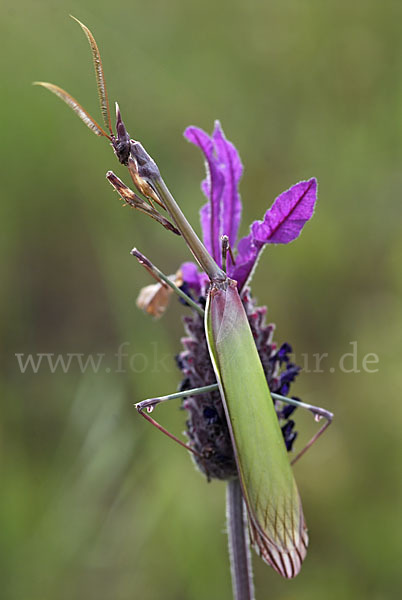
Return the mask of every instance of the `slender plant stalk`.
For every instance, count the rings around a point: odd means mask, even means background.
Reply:
[[[237,478],[229,481],[227,485],[227,527],[233,592],[234,600],[255,600],[251,559],[244,503],[240,483]]]

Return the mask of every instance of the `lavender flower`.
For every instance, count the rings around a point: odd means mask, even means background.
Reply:
[[[199,147],[204,153],[207,175],[200,187],[209,201],[201,208],[200,213],[204,244],[219,266],[222,266],[221,255],[221,236],[227,234],[232,251],[237,252],[235,265],[228,255],[228,275],[237,281],[240,292],[249,280],[260,255],[266,244],[286,244],[297,238],[306,222],[312,217],[316,200],[317,183],[315,178],[300,182],[281,194],[266,212],[263,220],[254,222],[250,228],[250,233],[237,243],[237,239],[242,209],[238,186],[244,169],[238,153],[233,144],[226,139],[219,121],[216,121],[214,131],[211,137],[197,127],[188,127],[184,134],[189,141]],[[208,279],[200,273],[194,263],[184,263],[181,268],[184,281],[197,292],[203,289]]]
[[[305,223],[312,216],[316,199],[316,179],[312,179],[298,183],[280,195],[266,212],[263,221],[256,221],[251,225],[249,234],[237,243],[242,207],[238,187],[243,171],[243,166],[236,148],[226,138],[218,120],[211,137],[197,127],[188,127],[184,135],[191,142],[200,148],[204,154],[207,176],[200,186],[208,199],[200,212],[204,244],[217,263],[221,266],[221,235],[227,235],[235,257],[235,263],[228,255],[227,266],[228,275],[236,280],[271,392],[289,396],[290,386],[301,369],[290,360],[292,349],[287,342],[278,347],[273,340],[274,325],[265,323],[266,308],[256,306],[247,286],[259,257],[266,244],[288,243],[298,237]],[[188,411],[187,434],[190,444],[202,458],[195,456],[196,463],[208,478],[229,479],[236,475],[236,465],[229,433],[219,392],[187,397],[182,404],[182,408]],[[181,340],[185,349],[176,357],[178,365],[184,376],[180,387],[181,391],[208,385],[214,383],[215,377],[209,356],[202,319],[199,314],[183,318],[187,336]],[[191,291],[203,305],[209,280],[193,262],[185,262],[180,269],[186,292]],[[295,423],[290,418],[295,408],[275,402],[275,406],[287,449],[291,450],[297,434],[294,430]]]

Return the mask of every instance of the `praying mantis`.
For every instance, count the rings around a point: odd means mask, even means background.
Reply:
[[[329,411],[277,394],[271,394],[261,364],[242,303],[234,282],[228,278],[219,279],[212,276],[204,315],[206,335],[211,358],[217,380],[216,384],[143,401],[136,404],[137,410],[150,422],[181,445],[192,451],[191,447],[183,443],[180,439],[168,432],[143,411],[151,412],[160,403],[176,399],[214,391],[219,389],[224,406],[236,459],[243,497],[247,508],[251,539],[256,550],[266,562],[285,578],[292,578],[298,574],[306,554],[308,539],[301,503],[291,467],[322,434],[332,421],[333,415]],[[318,420],[324,417],[327,421],[290,464],[272,399],[312,411]],[[174,289],[175,285],[146,259],[136,248],[131,252],[143,264]],[[181,296],[181,290],[175,290]]]
[[[104,129],[87,113],[73,97],[61,88],[47,82],[35,82],[61,98],[95,134],[108,139],[120,163],[126,166],[138,193],[131,190],[110,170],[106,177],[124,201],[157,221],[170,231],[183,237],[198,264],[208,276],[210,283],[207,294],[205,309],[179,288],[135,248],[132,253],[162,285],[169,286],[194,310],[202,316],[210,358],[216,378],[215,384],[142,401],[135,405],[140,414],[159,429],[190,451],[195,453],[194,449],[166,430],[149,415],[162,402],[219,390],[225,413],[236,462],[241,492],[246,507],[251,540],[254,547],[264,560],[285,578],[293,578],[298,574],[307,551],[308,535],[299,494],[291,467],[321,435],[331,423],[333,415],[327,410],[277,394],[271,394],[236,282],[226,273],[226,254],[231,251],[227,239],[222,239],[223,259],[220,267],[195,233],[161,177],[158,167],[139,142],[131,139],[123,123],[118,105],[116,103],[116,134],[112,128],[109,104],[100,54],[95,39],[87,27],[73,17],[82,28],[90,44],[94,61]],[[312,411],[317,421],[325,417],[326,422],[293,461],[289,461],[272,399]],[[160,213],[155,205],[167,212],[169,219]]]

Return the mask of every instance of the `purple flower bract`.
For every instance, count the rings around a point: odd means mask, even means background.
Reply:
[[[234,265],[228,255],[227,270],[229,277],[236,280],[240,292],[249,279],[260,254],[266,244],[283,244],[291,242],[298,237],[305,224],[313,215],[317,194],[317,183],[315,178],[299,182],[278,196],[271,207],[266,212],[263,220],[252,223],[249,234],[237,242],[238,231],[241,217],[242,207],[238,186],[243,172],[243,166],[235,146],[226,138],[219,122],[217,120],[211,137],[201,129],[193,126],[187,128],[184,134],[187,140],[200,148],[204,155],[206,168],[206,178],[200,186],[208,201],[201,209],[200,213],[204,244],[217,263],[221,266],[221,235],[227,235],[232,249],[236,256]],[[198,295],[203,290],[207,280],[192,263],[185,263],[182,267],[183,278]]]

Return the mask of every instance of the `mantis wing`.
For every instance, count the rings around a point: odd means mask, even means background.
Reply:
[[[266,379],[249,325],[235,282],[229,280],[222,284],[212,284],[207,302],[205,318],[206,335],[211,358],[219,385],[234,449],[242,490],[248,513],[252,543],[263,559],[284,577],[291,578],[298,574],[307,549],[308,537],[299,495]]]

